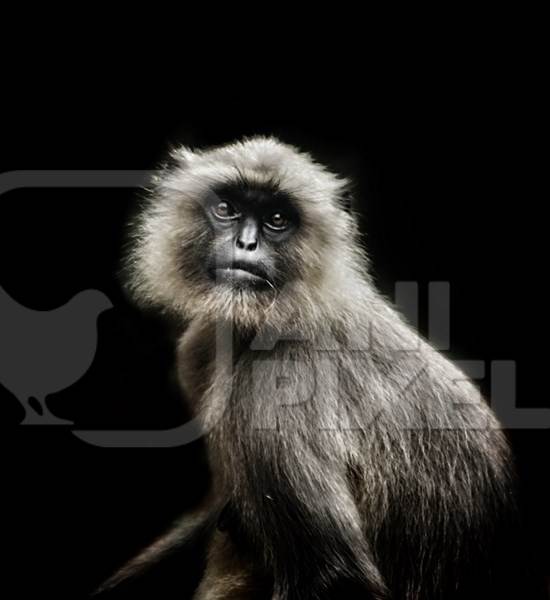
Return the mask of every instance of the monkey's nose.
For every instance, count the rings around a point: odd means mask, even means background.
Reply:
[[[247,241],[243,240],[240,236],[236,242],[237,248],[246,250],[250,251],[254,251],[257,247],[257,240]]]
[[[258,233],[256,224],[250,221],[247,221],[239,232],[236,240],[236,244],[237,248],[242,249],[249,251],[253,251],[257,249],[258,245]]]

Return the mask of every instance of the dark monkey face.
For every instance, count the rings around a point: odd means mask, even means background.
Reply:
[[[289,195],[279,190],[273,184],[249,185],[243,181],[237,183],[220,185],[205,196],[203,206],[211,233],[211,242],[204,263],[209,277],[218,285],[231,286],[236,289],[272,293],[292,279],[292,253],[289,245],[297,232],[300,224],[299,212]]]
[[[276,328],[304,318],[323,319],[323,309],[332,310],[340,304],[338,297],[351,270],[364,269],[364,257],[355,242],[355,219],[343,208],[342,199],[347,182],[314,161],[310,156],[272,138],[259,137],[205,151],[175,150],[170,163],[155,180],[146,203],[134,226],[133,245],[126,262],[130,289],[141,303],[157,305],[184,318],[230,319],[239,325],[252,328],[264,323]]]

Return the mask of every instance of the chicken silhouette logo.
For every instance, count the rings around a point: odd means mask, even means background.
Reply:
[[[45,396],[65,389],[81,378],[90,367],[96,353],[97,341],[97,316],[113,305],[104,294],[96,290],[86,290],[73,297],[67,304],[50,311],[32,310],[19,304],[0,287],[0,383],[15,395],[25,409],[25,416],[21,424],[35,424],[48,425],[73,423],[54,415],[45,404]]]

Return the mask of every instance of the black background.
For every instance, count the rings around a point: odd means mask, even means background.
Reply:
[[[151,169],[159,162],[170,143],[205,145],[224,143],[248,134],[272,133],[309,151],[355,181],[355,192],[377,283],[391,297],[395,281],[419,281],[422,332],[426,334],[427,284],[431,281],[451,282],[451,357],[463,360],[517,360],[518,378],[517,402],[522,407],[549,407],[544,384],[546,349],[547,300],[546,219],[547,188],[543,183],[544,97],[535,47],[518,56],[515,42],[488,38],[485,47],[466,54],[471,42],[463,40],[456,53],[442,54],[438,45],[417,56],[405,47],[396,59],[381,63],[380,56],[346,70],[342,62],[320,59],[314,76],[307,59],[292,84],[279,78],[284,66],[276,63],[247,69],[237,60],[229,77],[212,76],[207,66],[195,80],[186,69],[189,57],[167,75],[139,68],[131,74],[118,62],[109,74],[92,60],[80,64],[78,75],[60,62],[47,62],[6,89],[2,111],[2,171],[17,169]],[[205,490],[200,444],[171,449],[104,449],[82,443],[66,427],[20,427],[23,410],[8,390],[1,388],[3,543],[7,554],[6,585],[16,586],[18,597],[82,598],[118,565],[158,533]],[[48,399],[52,412],[74,421],[80,428],[163,428],[178,425],[186,416],[171,383],[171,339],[162,321],[133,309],[122,296],[116,274],[125,219],[135,200],[136,190],[22,189],[0,197],[0,284],[20,303],[41,311],[57,308],[82,289],[97,288],[109,296],[115,307],[98,318],[99,345],[95,362],[79,382]],[[534,573],[550,573],[550,495],[546,484],[549,468],[550,435],[549,431],[510,431],[520,471],[523,512],[529,531]],[[182,562],[156,581],[152,597],[181,597],[172,583],[187,566]],[[247,72],[269,73],[253,82]],[[490,396],[490,382],[484,381],[481,388]]]

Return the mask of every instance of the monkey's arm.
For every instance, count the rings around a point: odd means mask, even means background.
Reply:
[[[388,598],[385,585],[362,529],[362,522],[348,482],[349,440],[343,439],[339,431],[322,429],[328,415],[332,420],[337,410],[333,389],[311,386],[311,378],[315,377],[314,369],[308,369],[306,361],[295,360],[298,349],[294,345],[290,361],[287,354],[272,353],[264,368],[241,361],[234,385],[236,392],[211,438],[214,461],[223,466],[224,476],[229,485],[228,490],[245,534],[274,576],[274,598],[328,597],[344,586],[349,598],[352,589],[362,597],[379,599]],[[282,388],[276,384],[283,375],[287,384]],[[306,387],[314,394],[309,398]]]

